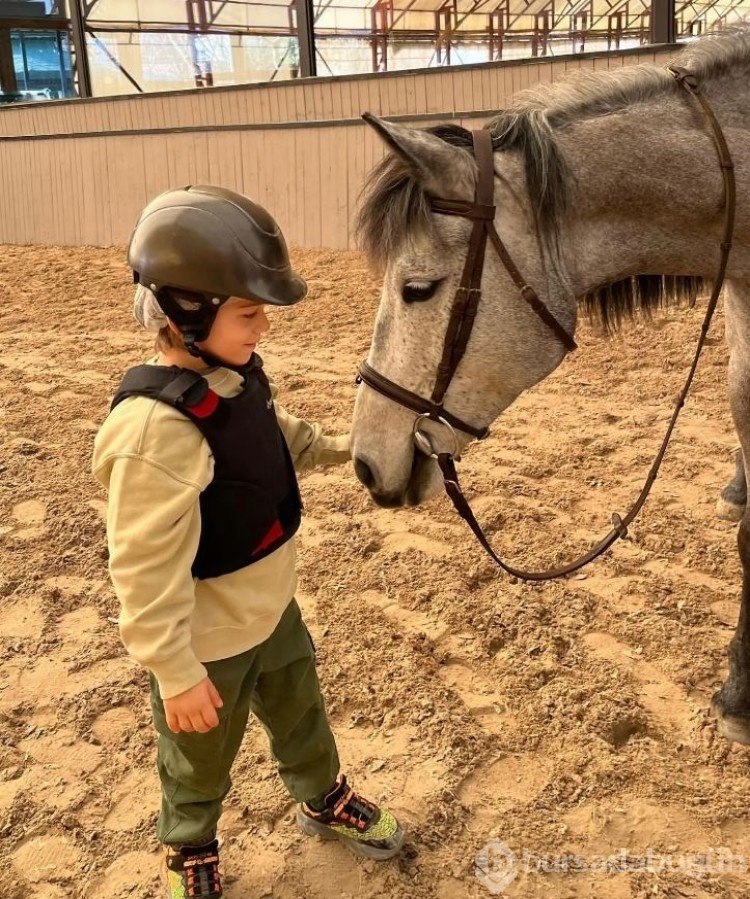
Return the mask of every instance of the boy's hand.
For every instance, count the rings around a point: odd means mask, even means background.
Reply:
[[[207,676],[203,681],[186,691],[174,697],[164,700],[164,705],[168,728],[175,733],[184,732],[193,732],[206,733],[219,724],[219,719],[216,710],[224,705],[218,691]]]

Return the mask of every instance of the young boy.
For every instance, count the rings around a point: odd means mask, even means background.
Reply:
[[[250,199],[218,187],[191,187],[163,193],[144,209],[132,235],[127,256],[137,282],[136,319],[157,333],[158,357],[127,372],[95,442],[93,471],[109,492],[107,524],[111,577],[121,605],[120,630],[128,653],[150,671],[153,718],[159,736],[157,762],[163,795],[156,835],[165,847],[164,871],[169,899],[221,897],[217,824],[250,711],[263,723],[284,784],[298,804],[296,821],[305,833],[340,840],[359,855],[377,859],[392,857],[403,843],[403,830],[391,813],[353,792],[342,773],[314,667],[314,650],[295,599],[295,533],[300,523],[301,503],[294,469],[348,461],[348,438],[323,436],[320,427],[295,418],[274,404],[275,392],[254,349],[269,326],[264,305],[288,306],[304,298],[307,285],[292,271],[284,239],[273,217]]]

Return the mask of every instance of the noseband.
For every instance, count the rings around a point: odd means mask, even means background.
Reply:
[[[474,202],[434,198],[429,201],[432,212],[470,219],[473,224],[460,284],[455,294],[432,395],[429,400],[402,387],[376,371],[365,360],[359,370],[358,380],[400,405],[420,415],[415,426],[415,439],[421,450],[430,443],[417,426],[424,417],[464,432],[478,439],[484,439],[489,433],[489,428],[472,426],[444,409],[444,398],[454,375],[465,353],[472,331],[480,299],[486,247],[488,237],[522,297],[568,351],[576,349],[576,343],[567,330],[562,326],[521,275],[496,230],[494,224],[496,209],[494,202],[494,167],[492,138],[489,131],[483,129],[472,131],[474,155],[479,170]]]
[[[612,515],[613,529],[598,544],[574,562],[542,572],[527,572],[508,565],[493,550],[460,488],[454,461],[458,458],[458,440],[455,429],[479,439],[485,438],[490,430],[468,424],[443,408],[444,397],[468,345],[481,295],[481,282],[488,236],[521,296],[569,352],[576,349],[576,342],[522,277],[494,227],[494,168],[492,138],[487,130],[472,131],[474,153],[478,168],[478,179],[473,203],[439,198],[431,198],[430,205],[435,213],[469,218],[473,223],[469,246],[459,287],[455,295],[432,396],[427,400],[391,381],[363,361],[357,379],[398,404],[417,413],[413,434],[418,449],[436,460],[443,476],[446,491],[458,513],[469,525],[481,545],[503,571],[522,580],[544,581],[573,573],[598,557],[627,532],[627,528],[642,508],[657,476],[674,428],[692,382],[724,281],[734,228],[736,193],[733,161],[722,130],[708,102],[700,92],[697,78],[685,68],[670,65],[667,70],[701,108],[709,123],[724,181],[724,224],[719,267],[690,369],[677,401],[664,438],[638,498],[625,516]],[[447,429],[454,445],[454,452],[435,452],[428,435],[420,429],[425,418],[437,422]]]

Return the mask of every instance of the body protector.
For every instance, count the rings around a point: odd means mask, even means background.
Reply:
[[[242,392],[233,398],[223,398],[210,389],[205,379],[196,372],[184,368],[141,365],[130,369],[125,375],[112,403],[112,408],[127,397],[145,396],[172,406],[191,420],[205,437],[214,456],[215,466],[213,480],[200,495],[201,537],[192,569],[193,576],[202,579],[217,577],[243,568],[270,554],[291,538],[300,526],[302,505],[296,475],[285,439],[278,425],[268,382],[262,368],[262,359],[255,354],[242,372],[245,382]]]
[[[240,194],[221,187],[197,185],[163,192],[146,206],[138,219],[128,245],[128,263],[133,270],[135,280],[152,291],[164,312],[180,329],[188,349],[193,355],[202,355],[193,345],[207,338],[219,307],[230,297],[279,306],[292,305],[305,297],[307,285],[292,269],[285,240],[277,223],[263,207]]]

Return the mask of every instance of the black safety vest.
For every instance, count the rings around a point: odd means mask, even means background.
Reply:
[[[214,392],[199,373],[179,367],[140,365],[127,371],[113,400],[111,408],[130,396],[144,396],[170,405],[190,419],[202,433],[213,453],[215,466],[213,479],[200,496],[201,536],[191,573],[199,579],[212,578],[241,569],[268,555],[290,539],[299,528],[302,506],[296,475],[286,442],[277,422],[268,381],[262,369],[262,360],[255,353],[246,367],[239,372],[244,378],[244,387],[237,396],[227,399]]]

